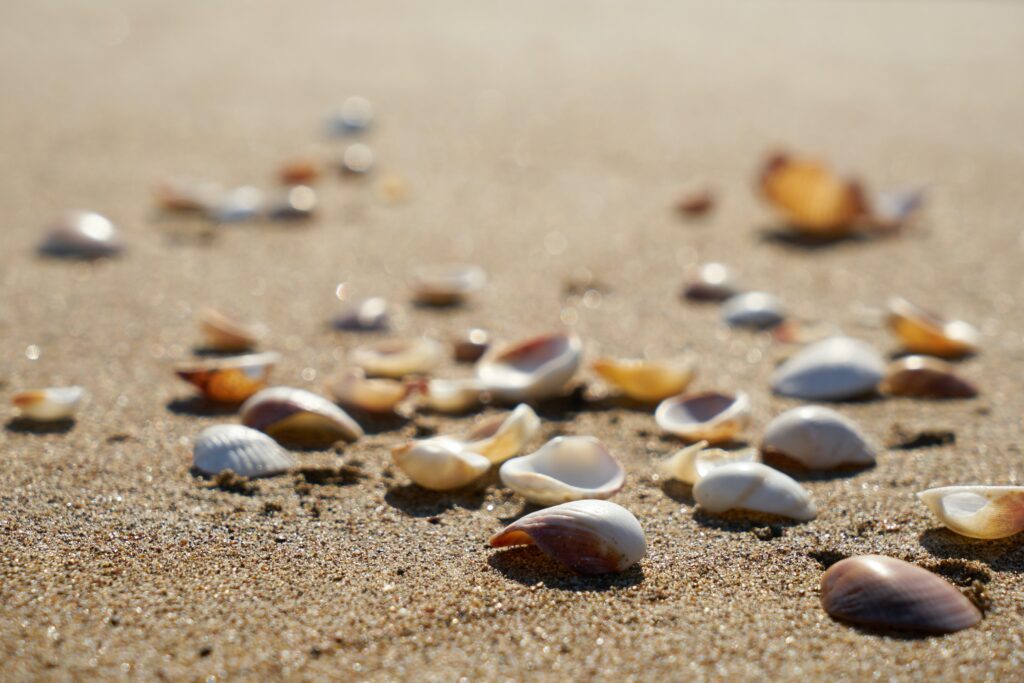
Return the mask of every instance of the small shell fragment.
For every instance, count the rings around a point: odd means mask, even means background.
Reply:
[[[653,403],[681,393],[691,382],[695,373],[695,363],[692,358],[685,357],[676,359],[656,360],[601,358],[594,361],[592,368],[605,381],[631,398],[642,402]]]
[[[252,428],[235,424],[219,424],[204,429],[197,438],[194,445],[193,462],[194,468],[206,475],[212,476],[228,470],[238,475],[252,478],[269,476],[286,471],[297,464],[295,458],[269,436]]]
[[[804,347],[776,369],[771,379],[773,390],[778,394],[808,400],[840,400],[856,398],[874,392],[885,371],[885,363],[880,354],[866,342],[848,337],[832,337]]]
[[[625,472],[621,464],[595,437],[558,437],[551,440],[535,453],[507,460],[501,467],[499,473],[503,483],[531,503],[542,505],[550,505],[588,498],[604,499],[612,496],[622,488],[625,480]]]
[[[820,161],[808,158],[793,157],[780,153],[769,157],[761,171],[759,181],[762,194],[793,228],[801,232],[821,237],[836,237],[848,234],[867,211],[865,196],[858,181],[840,175]]]
[[[231,315],[217,309],[207,307],[200,310],[197,316],[197,320],[203,340],[203,348],[215,351],[232,352],[242,352],[250,350],[256,346],[265,333],[264,328],[258,324],[245,322]]]
[[[541,422],[535,411],[529,405],[520,404],[513,411],[485,419],[477,424],[462,440],[468,449],[489,458],[493,464],[500,464],[509,458],[520,454],[528,443],[532,441],[540,431]]]
[[[506,527],[490,539],[491,546],[496,548],[520,545],[535,545],[543,552],[581,574],[594,575],[624,571],[639,562],[646,555],[646,540],[643,530],[635,516],[624,508],[612,502],[600,500],[580,500],[551,507],[528,514]]]
[[[44,255],[61,258],[94,259],[116,255],[121,252],[123,246],[117,229],[109,219],[97,213],[86,211],[69,211],[52,223],[39,247],[39,252]]]
[[[263,191],[253,186],[241,186],[229,190],[222,194],[206,211],[208,217],[212,220],[219,222],[239,222],[251,220],[258,217],[265,207],[265,197]]]
[[[981,539],[1001,539],[1024,531],[1024,486],[948,486],[928,490],[918,493],[918,497],[946,527],[961,535]]]
[[[908,351],[947,358],[955,358],[977,352],[980,341],[980,335],[977,329],[964,321],[956,320],[946,320],[901,298],[893,298],[888,305],[889,311],[888,324]]]
[[[278,172],[278,176],[281,183],[288,186],[299,185],[307,185],[315,182],[320,178],[321,172],[321,166],[316,160],[310,157],[297,157],[282,164]]]
[[[219,184],[214,182],[172,177],[165,179],[158,184],[154,192],[158,206],[165,211],[184,212],[204,212],[210,209],[222,195],[225,189]]]
[[[697,503],[708,512],[716,514],[739,509],[792,518],[799,521],[808,521],[816,517],[816,509],[808,492],[792,478],[760,462],[738,462],[724,464],[710,469],[695,484],[692,493]]]
[[[689,191],[680,198],[676,205],[676,209],[682,214],[689,217],[696,217],[704,215],[714,208],[715,204],[715,196],[711,189],[705,187],[701,187]]]
[[[428,408],[435,411],[445,413],[462,413],[480,404],[483,391],[483,384],[477,378],[447,379],[436,378],[427,380],[422,384],[421,402]]]
[[[693,485],[715,467],[734,462],[753,462],[757,460],[758,454],[756,450],[751,448],[736,452],[731,452],[718,449],[707,449],[708,441],[701,441],[686,447],[659,463],[658,468],[664,477]]]
[[[306,185],[297,185],[285,189],[270,199],[267,203],[266,212],[271,219],[282,221],[307,219],[314,215],[318,203],[315,189]]]
[[[305,390],[291,387],[274,387],[259,391],[242,405],[239,412],[243,424],[266,433],[280,442],[306,446],[326,446],[340,440],[354,441],[363,436],[363,430],[349,415],[329,400]]]
[[[432,305],[449,305],[461,302],[469,295],[481,289],[486,281],[486,272],[481,268],[472,264],[436,264],[418,267],[413,270],[409,278],[409,285],[417,302]]]
[[[400,403],[411,393],[412,385],[391,379],[381,378],[367,378],[362,369],[352,368],[342,373],[329,382],[328,388],[335,401],[343,406],[356,410],[381,414],[394,412]]]
[[[582,345],[579,338],[573,333],[554,333],[491,349],[477,363],[477,375],[495,399],[506,402],[516,402],[547,399],[562,394],[577,370],[581,361]]]
[[[845,466],[869,466],[875,463],[875,452],[859,428],[852,420],[829,408],[811,405],[791,409],[774,418],[766,427],[761,449],[767,455],[780,455],[811,470],[825,470]]]
[[[933,399],[953,399],[972,398],[978,395],[978,391],[974,384],[960,376],[951,364],[928,356],[906,356],[893,361],[887,366],[885,376],[879,386],[881,392],[889,395]]]
[[[38,422],[55,422],[73,419],[76,410],[86,391],[81,386],[69,386],[67,387],[54,387],[17,393],[12,398],[13,405],[17,408],[22,419]]]
[[[710,262],[699,265],[690,276],[684,289],[684,297],[694,301],[709,301],[718,302],[726,300],[738,294],[741,290],[738,277],[729,267],[721,263]]]
[[[333,325],[336,329],[348,331],[378,331],[386,329],[389,324],[388,303],[383,297],[371,297],[350,304],[334,318]]]
[[[368,145],[361,143],[355,143],[348,146],[344,151],[340,166],[342,172],[351,175],[363,175],[368,173],[372,170],[374,163],[374,154],[372,150]]]
[[[281,357],[276,351],[263,353],[195,361],[178,364],[174,370],[180,377],[196,386],[207,399],[217,402],[231,404],[242,402],[266,386],[270,373]]]
[[[486,352],[490,344],[490,339],[489,335],[485,330],[478,328],[474,328],[469,330],[461,337],[454,342],[453,346],[455,361],[462,363],[474,363]]]
[[[331,118],[329,123],[331,131],[338,135],[347,135],[361,132],[370,126],[373,120],[374,112],[372,103],[364,97],[358,96],[349,96],[341,105]]]
[[[822,575],[820,590],[822,606],[829,615],[836,619],[872,627],[922,633],[949,633],[973,626],[981,621],[982,615],[975,605],[950,583],[932,572],[898,559],[875,555],[849,557],[833,565]]]
[[[728,442],[736,438],[749,423],[751,412],[749,396],[744,392],[729,394],[710,392],[706,393],[676,396],[660,403],[655,413],[655,420],[662,429],[686,440],[695,442],[705,440],[712,444]]]
[[[785,319],[784,307],[779,299],[773,295],[763,292],[748,292],[733,296],[724,302],[722,309],[722,318],[730,327],[740,327],[758,330],[766,330],[780,325]]]
[[[491,460],[467,449],[463,443],[446,437],[437,437],[429,439],[413,441],[393,448],[392,453],[396,465],[418,485],[431,490],[440,491],[453,490],[468,485],[482,476],[491,468]]]
[[[350,352],[349,359],[351,363],[363,369],[368,375],[395,378],[400,378],[410,375],[428,373],[441,363],[444,353],[440,343],[430,338],[422,337],[410,339],[390,339],[357,347]]]

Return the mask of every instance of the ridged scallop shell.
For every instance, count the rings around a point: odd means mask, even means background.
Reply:
[[[463,442],[446,437],[436,437],[428,439],[414,441],[392,448],[392,454],[396,465],[418,485],[431,490],[440,491],[453,490],[468,485],[482,476],[491,468],[491,461],[486,457],[468,450]]]
[[[793,157],[780,153],[772,156],[767,160],[760,174],[760,187],[763,195],[779,212],[791,227],[801,232],[823,237],[834,237],[846,234],[853,230],[858,222],[868,211],[866,199],[859,183],[836,172],[820,161],[808,158]]]
[[[948,486],[928,490],[918,493],[918,497],[946,527],[961,535],[982,539],[998,539],[1014,535],[1024,530],[1024,486]]]
[[[307,446],[326,446],[340,440],[354,441],[363,436],[363,430],[348,414],[327,399],[306,390],[289,387],[274,387],[260,391],[247,400],[241,407],[239,412],[243,424],[266,433],[281,442],[299,444]]]
[[[483,356],[477,364],[477,375],[495,399],[506,402],[515,402],[546,399],[562,394],[578,369],[581,360],[582,346],[578,337],[572,333],[557,333],[532,338],[527,340],[493,349]]]
[[[879,386],[881,392],[887,395],[934,399],[949,399],[972,398],[978,395],[978,391],[974,384],[960,376],[951,364],[928,356],[906,356],[893,361],[887,366],[885,376]]]
[[[499,472],[502,482],[529,502],[540,505],[553,505],[569,501],[589,498],[604,499],[612,496],[622,488],[625,480],[625,472],[622,466],[600,441],[592,437],[558,437],[551,440],[535,453],[505,461]]]
[[[394,412],[399,405],[412,392],[413,384],[390,379],[368,378],[361,369],[353,368],[343,372],[328,383],[328,390],[336,402],[346,407],[371,413],[385,413]]]
[[[245,322],[219,310],[207,307],[200,310],[197,316],[197,320],[203,339],[204,348],[211,350],[231,352],[241,352],[250,350],[256,346],[265,333],[263,327],[258,324]]]
[[[336,329],[348,331],[377,331],[386,329],[389,325],[388,304],[384,298],[378,297],[371,297],[350,304],[334,318],[333,325]]]
[[[763,292],[746,292],[734,296],[725,301],[722,308],[722,318],[730,327],[739,327],[760,330],[770,329],[779,325],[785,320],[785,311],[782,303],[778,298],[771,294]]]
[[[414,268],[408,280],[416,301],[427,304],[438,305],[446,305],[460,302],[472,293],[482,288],[486,281],[486,273],[478,266],[466,264],[434,264]]]
[[[691,358],[685,358],[658,360],[599,358],[592,365],[595,372],[606,382],[632,399],[643,402],[656,402],[681,393],[691,382],[695,374],[695,361]]]
[[[252,478],[274,475],[288,470],[296,464],[295,458],[276,443],[270,436],[249,427],[233,424],[219,424],[204,429],[197,438],[194,445],[193,464],[196,469],[206,475],[215,475],[228,469],[238,475]]]
[[[717,302],[724,301],[740,293],[742,289],[738,277],[731,268],[721,263],[710,262],[699,265],[689,277],[683,292],[685,298],[695,301],[712,301]]]
[[[646,555],[646,540],[643,530],[635,516],[624,508],[612,502],[600,500],[582,500],[566,503],[531,513],[510,524],[490,539],[491,546],[496,548],[519,545],[535,545],[543,552],[581,574],[594,575],[624,571],[639,562]]]
[[[852,420],[829,408],[811,405],[791,409],[774,418],[766,427],[761,449],[767,454],[784,456],[809,469],[824,470],[844,466],[867,466],[875,463],[875,452],[857,425]]]
[[[536,413],[529,405],[520,404],[513,411],[487,418],[479,422],[462,440],[468,449],[485,456],[495,464],[499,464],[512,457],[521,453],[527,444],[539,434],[541,423]]]
[[[950,583],[930,571],[895,558],[866,554],[845,559],[831,566],[821,577],[821,602],[826,612],[834,618],[871,627],[921,633],[949,633],[973,626],[981,621],[982,615],[975,605]]]
[[[842,400],[860,397],[874,392],[885,371],[885,363],[880,354],[866,342],[848,337],[833,337],[812,344],[802,349],[777,368],[772,377],[772,390],[781,395],[808,400]]]
[[[223,403],[241,403],[261,389],[265,388],[271,371],[280,358],[280,354],[273,352],[194,361],[178,364],[175,369],[178,375],[198,388],[207,399]]]
[[[943,357],[960,357],[977,351],[980,341],[980,335],[977,329],[964,321],[954,320],[946,320],[902,298],[894,298],[888,303],[889,313],[888,324],[906,349],[911,352]]]
[[[718,449],[707,449],[708,441],[701,441],[681,449],[671,456],[659,463],[658,468],[664,477],[677,480],[687,484],[694,484],[714,468],[726,464],[738,462],[752,462],[757,460],[758,454],[755,449],[750,448],[735,452],[731,452]]]
[[[19,412],[19,416],[23,419],[39,422],[54,422],[72,419],[81,400],[85,394],[85,390],[79,386],[69,386],[67,387],[53,387],[37,390],[33,390],[17,393],[12,398],[12,402]]]
[[[712,444],[728,442],[735,439],[749,423],[751,410],[749,396],[744,392],[729,394],[708,392],[697,394],[678,396],[663,401],[656,410],[655,419],[660,428],[686,440],[694,442],[704,440]]]
[[[118,230],[110,220],[97,213],[86,211],[70,211],[59,218],[51,225],[39,248],[40,253],[49,256],[67,258],[90,259],[113,256],[121,252],[123,247]]]
[[[422,385],[421,402],[431,410],[444,413],[461,413],[479,405],[484,388],[482,383],[474,378],[450,379],[442,379],[437,378],[424,381]]]
[[[816,509],[808,492],[789,476],[759,462],[741,462],[725,464],[711,469],[694,485],[692,493],[697,503],[708,512],[715,514],[737,509],[787,517],[800,521],[808,521],[816,517]]]
[[[423,337],[411,339],[391,339],[356,347],[348,354],[351,363],[361,368],[369,375],[396,378],[400,378],[410,375],[428,373],[441,363],[443,356],[443,349],[440,343],[432,339]]]

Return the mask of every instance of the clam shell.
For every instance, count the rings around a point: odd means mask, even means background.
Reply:
[[[413,441],[393,448],[392,453],[396,465],[417,484],[424,488],[437,491],[446,491],[460,488],[469,484],[483,476],[491,468],[491,460],[466,448],[465,444],[457,440],[444,437],[436,437],[430,439]]]
[[[779,325],[785,320],[785,313],[781,301],[773,295],[763,292],[748,292],[733,296],[726,301],[722,308],[722,318],[730,327],[740,327],[758,330],[770,329]]]
[[[901,298],[894,298],[888,303],[889,313],[888,324],[906,349],[912,352],[942,357],[959,357],[976,352],[980,342],[980,332],[965,321],[953,320],[946,320]]]
[[[361,143],[356,143],[350,145],[344,150],[340,165],[342,172],[353,175],[362,175],[368,173],[372,170],[374,163],[374,154],[372,150],[368,145]]]
[[[509,458],[522,452],[526,445],[539,434],[541,424],[540,419],[532,408],[525,404],[520,404],[511,412],[485,419],[477,424],[463,439],[469,450],[487,457],[495,464],[500,464]]]
[[[411,393],[412,386],[406,383],[389,379],[368,379],[362,370],[354,368],[344,372],[329,382],[328,389],[335,401],[343,406],[371,413],[385,413],[394,412],[399,404]]]
[[[689,441],[707,441],[713,444],[731,441],[739,435],[749,422],[751,410],[749,396],[744,392],[729,394],[710,392],[706,393],[677,396],[663,401],[656,410],[655,419],[660,428]]]
[[[758,454],[756,450],[751,448],[736,452],[730,452],[719,449],[707,449],[708,441],[701,441],[681,449],[660,463],[658,467],[663,476],[669,479],[674,479],[691,485],[696,483],[715,467],[734,462],[752,462],[757,460]]]
[[[436,305],[445,305],[460,302],[468,295],[482,288],[486,281],[486,273],[479,266],[464,264],[435,264],[415,268],[410,275],[409,284],[413,292],[415,300],[421,303]]]
[[[97,213],[86,211],[70,211],[59,218],[51,225],[44,239],[39,246],[39,251],[42,255],[64,258],[93,259],[117,255],[122,251],[123,245],[117,229],[109,219]]]
[[[265,387],[271,371],[280,358],[280,354],[273,352],[202,360],[179,364],[174,368],[178,375],[198,388],[207,399],[223,403],[241,403],[257,392]]]
[[[382,377],[400,378],[410,375],[427,373],[440,364],[444,354],[440,343],[432,339],[423,337],[411,339],[390,339],[357,347],[350,352],[349,359],[351,363],[363,369],[367,374]]]
[[[885,371],[885,363],[880,354],[866,342],[848,337],[833,337],[812,344],[802,349],[777,368],[772,377],[772,388],[778,394],[808,400],[841,400],[855,398],[871,393],[875,390]]]
[[[866,626],[922,633],[949,633],[976,625],[982,618],[980,611],[955,587],[939,576],[918,566],[893,558],[866,554],[845,559],[831,566],[822,576],[820,589],[822,605],[827,613],[834,618]]]
[[[875,463],[875,452],[859,428],[852,420],[829,408],[811,405],[799,407],[785,412],[773,419],[766,428],[761,448],[766,454],[782,455],[809,469],[822,470],[845,466],[867,466]]]
[[[823,237],[835,237],[847,234],[855,228],[856,224],[868,211],[867,202],[859,184],[855,180],[844,177],[818,160],[795,157],[780,153],[772,156],[767,160],[760,174],[760,187],[763,195],[782,216],[793,229],[811,235]]]
[[[164,211],[197,212],[203,212],[209,210],[218,200],[224,192],[223,187],[217,183],[186,178],[172,178],[165,178],[155,189],[154,193],[158,204]]]
[[[634,400],[645,402],[656,402],[681,393],[691,382],[695,373],[695,363],[692,358],[686,358],[659,360],[600,358],[593,363],[592,368],[602,379]]]
[[[739,279],[732,269],[722,263],[710,262],[699,265],[690,276],[684,290],[684,298],[696,301],[724,301],[736,295],[742,291]]]
[[[333,325],[337,329],[349,331],[379,331],[387,328],[389,324],[388,305],[386,300],[380,297],[371,297],[351,304],[334,318]]]
[[[500,401],[513,402],[545,399],[562,394],[581,363],[581,342],[574,333],[556,333],[532,338],[527,340],[493,349],[484,355],[477,364],[477,375],[494,398]]]
[[[614,503],[600,500],[580,500],[566,503],[528,514],[506,527],[490,539],[491,546],[497,548],[518,545],[535,545],[543,552],[581,574],[594,575],[623,571],[639,562],[646,555],[646,538],[638,520],[626,509]]]
[[[204,308],[197,314],[197,320],[203,340],[204,348],[217,351],[240,352],[248,351],[257,345],[259,341],[264,335],[264,329],[258,324],[244,322],[228,314],[214,308]]]
[[[329,127],[332,132],[339,135],[347,135],[361,132],[370,126],[374,117],[374,111],[372,103],[364,97],[358,96],[349,96],[331,117]]]
[[[17,393],[12,398],[12,403],[18,409],[20,418],[38,422],[52,422],[72,419],[81,400],[85,394],[85,390],[79,386],[69,386],[67,387],[52,387],[39,390],[33,390]]]
[[[933,399],[947,399],[970,398],[977,396],[978,390],[972,383],[960,376],[950,364],[928,356],[906,356],[893,361],[887,366],[885,376],[878,388],[881,392],[889,395]]]
[[[1024,530],[1024,486],[949,486],[918,492],[918,497],[946,527],[961,535],[982,539],[998,539],[1014,535]]]
[[[816,517],[816,509],[808,492],[789,476],[759,462],[739,462],[725,464],[712,468],[697,481],[692,492],[694,498],[708,513],[719,514],[730,510],[739,509],[792,518],[799,521],[808,521]]]
[[[269,217],[275,220],[300,220],[309,218],[314,215],[318,202],[316,191],[307,185],[296,185],[282,190],[268,201],[266,210]]]
[[[431,379],[424,382],[421,397],[422,404],[432,410],[444,413],[462,413],[480,404],[483,387],[481,382],[474,378],[464,378],[462,379]]]
[[[625,472],[622,466],[600,441],[592,437],[558,437],[551,440],[535,453],[506,461],[501,467],[499,473],[503,483],[531,503],[542,505],[553,505],[569,501],[589,498],[604,499],[612,496],[622,488],[625,480]]]
[[[230,469],[237,475],[253,478],[274,475],[285,471],[297,464],[295,458],[276,443],[270,436],[249,427],[233,424],[221,424],[205,428],[194,443],[193,464],[198,471],[211,476]]]
[[[339,440],[354,441],[363,436],[363,430],[347,413],[330,401],[314,393],[301,389],[289,387],[274,387],[260,391],[247,400],[239,410],[243,424],[266,433],[281,442],[299,444],[307,446],[326,446]]]

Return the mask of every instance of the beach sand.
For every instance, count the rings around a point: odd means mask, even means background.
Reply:
[[[912,494],[951,483],[1022,483],[1024,192],[1024,6],[998,2],[398,3],[308,1],[60,2],[25,0],[0,7],[1,179],[0,316],[2,420],[13,418],[9,395],[29,387],[78,383],[90,392],[71,430],[55,433],[0,429],[0,678],[7,680],[557,680],[1011,679],[1024,665],[1024,549],[1019,538],[973,542],[943,530]],[[204,411],[170,368],[198,342],[193,313],[209,303],[261,320],[271,329],[264,347],[284,353],[275,382],[318,390],[356,344],[383,336],[332,331],[336,284],[347,281],[354,296],[384,295],[394,303],[393,334],[450,337],[473,325],[509,340],[571,324],[585,340],[586,354],[667,355],[689,350],[700,359],[695,389],[744,389],[754,400],[753,444],[772,415],[800,403],[771,395],[767,377],[788,350],[763,335],[726,331],[715,307],[686,304],[678,296],[687,267],[708,259],[728,261],[750,287],[774,292],[801,318],[830,323],[891,353],[898,347],[878,319],[887,297],[898,295],[975,323],[983,332],[983,351],[960,367],[983,391],[976,401],[876,400],[840,405],[880,447],[878,465],[866,472],[805,478],[819,509],[817,520],[765,530],[764,520],[700,514],[687,489],[655,480],[655,463],[680,445],[660,434],[649,411],[561,404],[543,409],[543,434],[593,434],[627,466],[628,484],[614,500],[633,511],[646,529],[650,553],[636,569],[604,579],[577,577],[532,549],[490,550],[486,539],[528,508],[493,478],[479,491],[435,495],[416,488],[390,462],[389,448],[417,433],[463,431],[475,417],[421,416],[405,424],[378,424],[356,445],[298,455],[304,467],[356,467],[359,477],[303,473],[258,481],[251,496],[223,491],[189,473],[192,440],[204,426],[236,418]],[[335,160],[347,142],[323,136],[325,116],[351,93],[371,98],[379,115],[369,135],[379,167],[365,180],[329,176],[319,185],[321,212],[309,224],[233,225],[215,229],[155,211],[151,187],[167,174],[268,186],[279,163],[304,152]],[[895,238],[848,241],[825,248],[801,247],[772,237],[778,221],[751,190],[762,155],[779,146],[832,158],[879,188],[926,187],[928,207],[912,230]],[[974,628],[941,638],[900,638],[835,623],[819,606],[822,568],[841,556],[875,552],[918,562],[991,601],[986,619]],[[121,258],[89,265],[38,259],[33,251],[45,225],[67,208],[102,211],[121,226],[129,248]],[[403,278],[415,263],[454,259],[480,263],[491,275],[486,289],[464,308],[440,311],[411,307]],[[690,182],[708,182],[720,203],[703,221],[682,221],[672,206]],[[909,450],[888,448],[898,429],[955,431],[956,443]],[[382,200],[376,183],[391,173],[409,182],[409,202]]]

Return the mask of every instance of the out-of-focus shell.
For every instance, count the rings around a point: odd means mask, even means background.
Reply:
[[[738,277],[731,268],[721,263],[710,262],[699,265],[689,277],[684,290],[685,298],[696,301],[723,301],[737,295],[742,289]]]
[[[242,352],[250,350],[256,346],[265,333],[264,329],[260,324],[246,322],[224,312],[213,308],[203,308],[198,313],[197,320],[203,339],[204,348],[211,350],[231,352]]]
[[[315,214],[318,203],[316,192],[313,188],[306,185],[296,185],[280,191],[268,200],[266,208],[267,215],[274,220],[300,220],[309,218]]]
[[[889,313],[888,324],[907,350],[912,352],[942,357],[959,357],[976,352],[980,342],[980,334],[973,326],[961,320],[946,320],[901,298],[894,298],[888,303]]]
[[[543,552],[581,574],[592,575],[624,571],[638,562],[646,555],[646,538],[638,520],[626,509],[612,502],[600,500],[579,500],[533,512],[512,523],[490,539],[490,544],[496,548],[519,545],[535,545]]]
[[[486,273],[479,266],[464,264],[434,264],[417,267],[413,270],[409,278],[409,283],[416,301],[426,304],[437,305],[448,305],[462,301],[470,294],[482,288],[486,281]]]
[[[428,379],[422,383],[421,401],[428,408],[435,411],[445,413],[462,413],[480,404],[484,386],[477,378],[445,379]]]
[[[251,186],[242,186],[228,190],[219,196],[215,202],[206,209],[207,216],[212,220],[219,222],[240,222],[254,219],[260,215],[266,205],[264,192],[258,188]]]
[[[705,440],[713,444],[727,442],[735,439],[749,423],[751,411],[749,396],[744,392],[729,394],[709,392],[699,394],[683,395],[667,399],[660,404],[655,413],[655,419],[659,427],[686,440],[695,442]]]
[[[478,479],[491,468],[491,460],[467,449],[463,443],[446,437],[437,437],[429,439],[413,441],[393,448],[392,453],[396,465],[416,483],[424,488],[437,491],[446,491],[463,487]]]
[[[849,233],[868,210],[864,194],[858,182],[840,175],[823,163],[814,159],[793,157],[781,153],[770,156],[762,169],[759,180],[762,193],[793,229],[813,235],[824,237],[834,237]]]
[[[691,190],[682,196],[676,205],[677,210],[684,215],[691,217],[696,217],[704,215],[714,208],[715,202],[715,196],[711,189],[706,187],[700,187]]]
[[[530,502],[540,505],[553,505],[564,502],[589,498],[604,499],[612,496],[622,488],[625,480],[625,472],[621,464],[595,437],[556,437],[535,453],[505,461],[499,472],[502,482]]]
[[[252,478],[269,476],[286,471],[297,464],[295,458],[281,447],[269,436],[252,428],[235,424],[219,424],[204,429],[194,443],[193,464],[198,471],[211,476],[229,470],[238,475]]]
[[[507,402],[515,402],[545,399],[562,394],[579,367],[582,348],[579,338],[574,333],[556,333],[537,337],[493,349],[484,355],[477,364],[477,375],[495,399]]]
[[[372,103],[363,96],[351,96],[346,98],[339,108],[331,117],[329,123],[329,129],[336,135],[349,135],[361,132],[370,126],[374,117],[374,111]]]
[[[645,402],[657,402],[680,393],[689,385],[695,375],[695,362],[691,357],[673,359],[657,360],[600,358],[593,363],[592,368],[602,379],[634,400]]]
[[[730,452],[719,449],[707,449],[708,441],[701,441],[681,449],[671,456],[659,463],[659,469],[662,475],[669,479],[674,479],[687,484],[694,484],[715,467],[735,462],[753,462],[757,460],[758,454],[756,450],[751,448],[736,452]]]
[[[222,403],[241,403],[266,386],[271,371],[280,358],[280,354],[273,352],[263,353],[212,359],[206,359],[178,364],[174,370],[180,377],[196,386],[207,399]]]
[[[154,193],[158,204],[164,211],[189,212],[203,212],[208,211],[224,193],[224,189],[219,183],[183,178],[170,177],[163,180],[155,189]]]
[[[322,169],[320,163],[312,157],[297,157],[283,163],[279,169],[278,176],[281,183],[288,186],[299,185],[304,185],[316,182],[320,177]]]
[[[338,329],[349,331],[379,331],[387,328],[389,324],[388,303],[383,297],[372,297],[354,302],[348,306],[333,319],[333,326]]]
[[[842,400],[860,397],[874,392],[885,371],[885,362],[877,351],[866,342],[848,337],[833,337],[812,344],[802,349],[777,368],[772,377],[772,388],[777,394],[808,400]]]
[[[416,374],[424,374],[434,369],[442,360],[444,353],[440,343],[430,338],[421,337],[409,339],[390,339],[357,347],[350,352],[349,359],[351,363],[363,369],[367,374],[376,376],[398,378]]]
[[[374,154],[372,148],[365,144],[361,143],[355,143],[350,145],[344,150],[340,166],[342,172],[346,174],[358,176],[366,174],[370,172],[374,165]]]
[[[929,508],[942,524],[958,534],[978,539],[998,539],[1014,535],[1024,530],[1024,486],[948,486],[926,490],[917,494],[919,499]]]
[[[363,430],[347,413],[330,401],[318,395],[305,390],[289,387],[274,387],[260,391],[247,400],[240,408],[240,415],[243,424],[266,433],[281,442],[307,446],[326,446],[340,440],[354,441],[363,436]]]
[[[520,404],[513,411],[487,418],[478,423],[462,440],[468,449],[489,458],[492,463],[499,464],[511,457],[520,454],[527,444],[539,434],[541,423],[536,413],[529,405]]]
[[[808,492],[789,476],[759,462],[740,462],[726,464],[712,468],[701,477],[694,486],[692,494],[697,503],[708,512],[718,514],[731,510],[746,510],[792,518],[799,521],[808,521],[816,517],[816,509]]]
[[[748,292],[733,296],[726,301],[722,308],[722,318],[730,327],[740,327],[761,330],[773,328],[781,324],[785,319],[784,307],[779,299],[773,295],[763,292]]]
[[[461,363],[473,363],[479,360],[489,348],[490,342],[489,334],[485,330],[478,328],[474,328],[469,330],[462,336],[454,341],[453,347],[455,360]]]
[[[109,219],[97,213],[86,211],[71,211],[66,213],[51,224],[43,240],[39,246],[39,252],[43,255],[62,258],[93,259],[117,255],[124,248],[117,229]]]
[[[818,470],[831,469],[843,466],[869,466],[875,463],[875,452],[859,428],[852,420],[829,408],[811,405],[795,408],[785,412],[773,419],[766,428],[761,448],[766,455],[780,455],[809,469]]]
[[[881,392],[888,395],[935,399],[948,399],[971,398],[977,396],[978,391],[974,384],[960,376],[951,364],[928,356],[906,356],[893,361],[887,366],[885,376],[879,386]]]
[[[394,412],[398,406],[411,392],[413,387],[411,384],[390,379],[377,378],[369,379],[361,369],[353,368],[343,372],[329,382],[328,390],[336,402],[346,407],[371,413],[385,413]]]
[[[12,398],[12,403],[17,408],[22,419],[40,422],[54,422],[72,419],[79,404],[85,394],[85,390],[79,386],[69,386],[65,387],[53,387],[37,390],[33,390],[17,393]]]

